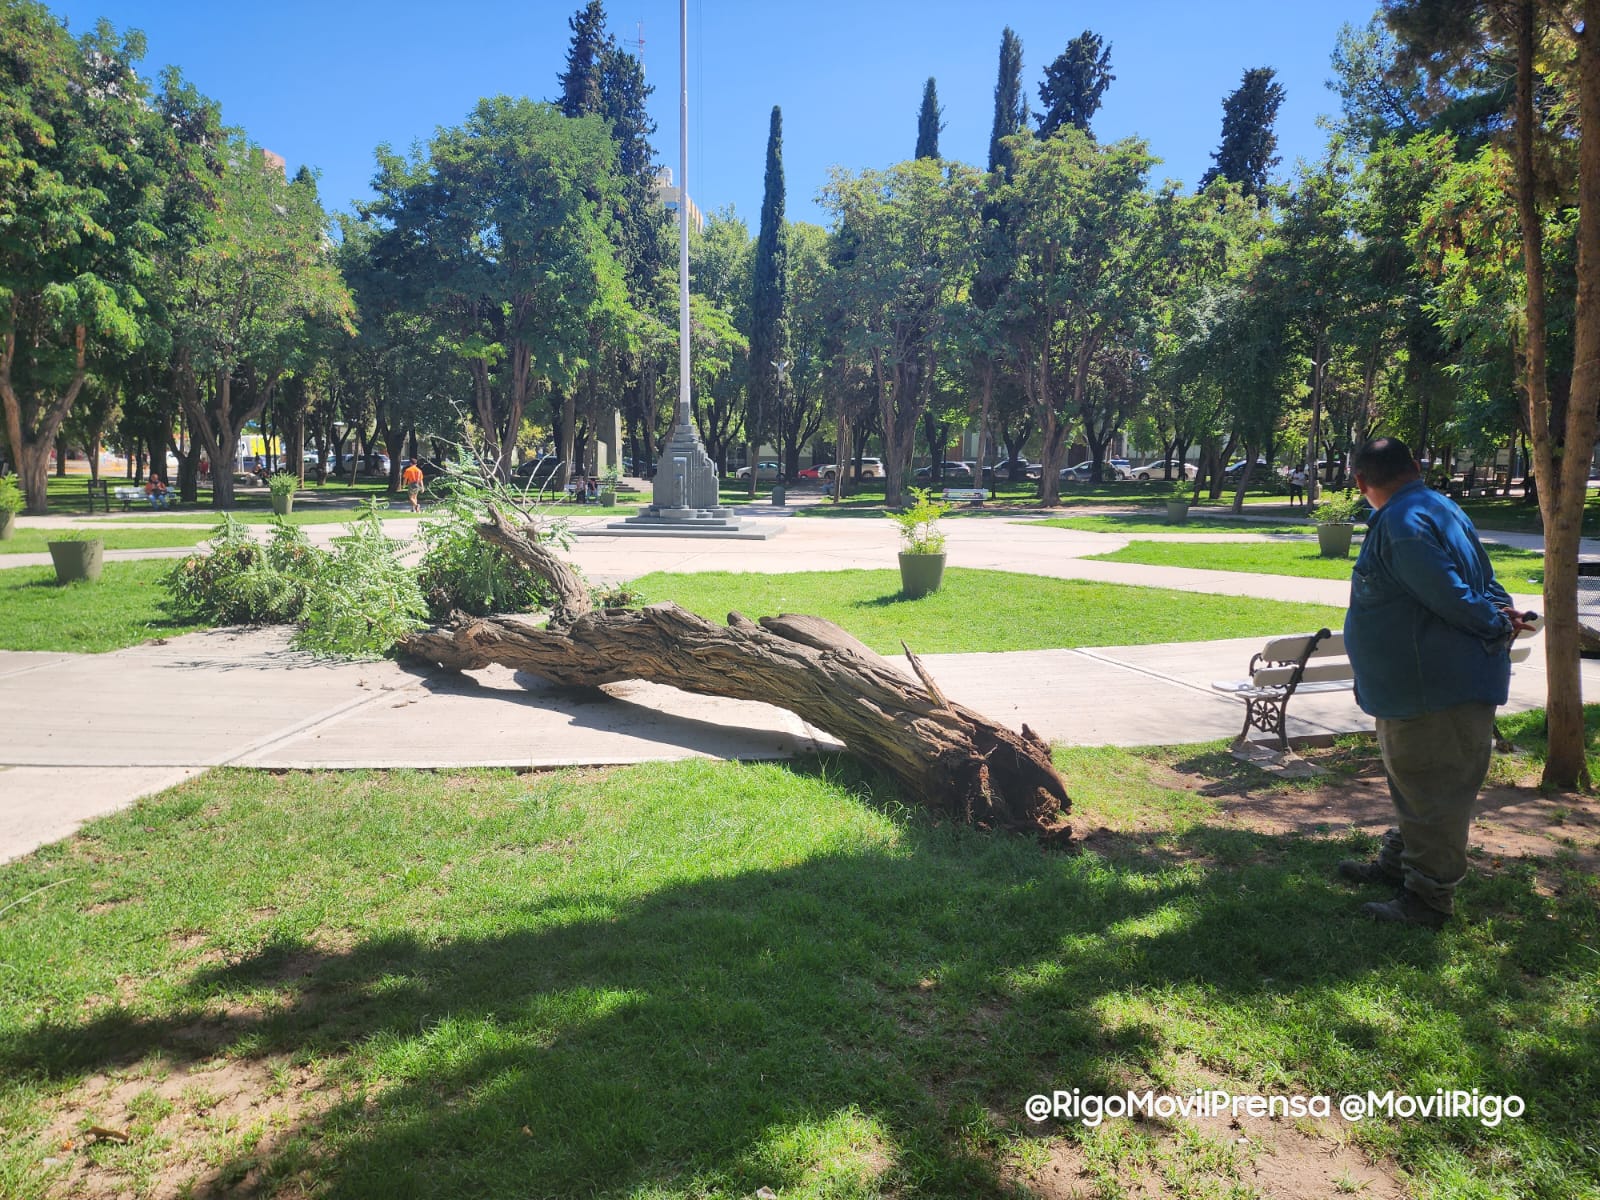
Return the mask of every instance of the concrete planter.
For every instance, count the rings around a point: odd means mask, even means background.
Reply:
[[[1354,526],[1354,523],[1325,523],[1317,525],[1320,555],[1327,558],[1348,558]]]
[[[47,543],[56,573],[58,583],[63,584],[79,581],[98,581],[102,572],[104,547],[103,539],[96,538],[87,540],[51,541]]]
[[[598,493],[598,503],[602,506],[612,506],[616,504],[616,491],[613,489],[602,488]]]
[[[283,516],[292,513],[294,494],[290,493],[283,495],[273,494],[270,498],[273,512],[277,515]]]
[[[16,514],[9,510],[10,509],[0,510],[0,541],[9,540],[13,537],[16,526],[15,518]]]
[[[936,591],[940,588],[947,555],[943,554],[910,554],[902,552],[899,556],[903,595],[909,598],[917,598]]]
[[[1166,505],[1168,522],[1172,524],[1182,524],[1186,522],[1190,506],[1188,501],[1178,500],[1167,500]]]

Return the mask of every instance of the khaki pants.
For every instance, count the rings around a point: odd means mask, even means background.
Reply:
[[[1376,719],[1378,739],[1399,824],[1385,836],[1377,860],[1387,871],[1404,877],[1404,886],[1436,910],[1452,912],[1454,890],[1466,874],[1468,834],[1474,805],[1489,766],[1496,706],[1484,703],[1469,703],[1407,719]]]

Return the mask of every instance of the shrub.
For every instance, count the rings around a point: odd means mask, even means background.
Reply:
[[[249,527],[226,514],[209,542],[209,549],[182,558],[161,580],[169,592],[168,608],[177,618],[198,618],[221,624],[279,624],[297,621],[304,608],[307,595],[318,575],[326,555],[312,546],[300,528],[275,519],[266,544],[256,541]]]
[[[916,555],[934,555],[944,552],[945,534],[939,530],[937,522],[949,512],[952,505],[942,501],[933,501],[929,489],[910,489],[915,502],[905,510],[885,514],[900,527],[904,553]]]
[[[1369,507],[1364,497],[1359,492],[1348,491],[1335,495],[1330,493],[1314,507],[1311,514],[1313,520],[1319,524],[1342,523],[1354,523],[1365,519]]]
[[[271,496],[275,498],[281,498],[293,495],[298,487],[299,481],[296,475],[281,472],[272,475],[268,483]]]
[[[0,512],[21,513],[25,507],[26,502],[14,479],[9,476],[0,477]]]

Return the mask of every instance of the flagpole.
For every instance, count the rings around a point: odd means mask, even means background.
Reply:
[[[680,167],[678,185],[679,261],[679,379],[678,422],[686,428],[692,423],[690,379],[690,340],[691,336],[689,291],[688,170],[689,134],[687,0],[680,0]]]

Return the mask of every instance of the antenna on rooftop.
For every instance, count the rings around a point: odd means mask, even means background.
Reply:
[[[641,18],[636,24],[636,37],[632,39],[622,39],[622,45],[631,48],[633,54],[639,61],[642,74],[644,70],[644,49],[645,45],[644,24]]]

